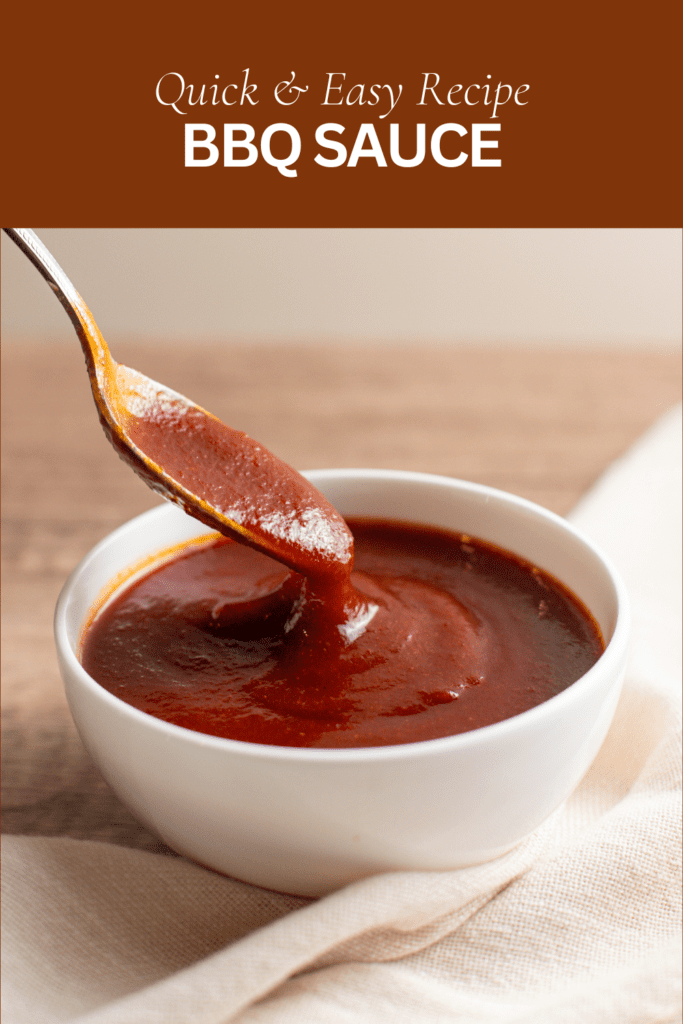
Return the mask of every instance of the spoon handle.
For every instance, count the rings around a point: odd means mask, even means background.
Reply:
[[[70,280],[49,251],[33,231],[27,228],[4,228],[5,232],[17,245],[44,277],[68,314],[81,342],[90,376],[101,386],[114,364],[108,348],[88,307]]]

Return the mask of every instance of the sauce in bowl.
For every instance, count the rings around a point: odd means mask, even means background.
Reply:
[[[577,680],[596,662],[605,647],[598,627],[587,609],[556,579],[517,556],[468,535],[385,520],[349,519],[356,551],[351,576],[305,577],[251,548],[216,535],[182,550],[113,596],[86,629],[82,650],[82,666],[102,686],[134,707],[167,721],[202,733],[264,744],[309,747],[373,747],[420,741],[468,731],[518,714],[554,696]]]
[[[120,592],[89,624],[82,647],[82,665],[98,683],[133,706],[165,720],[207,734],[279,746],[356,747],[386,746],[451,735],[512,717],[560,692],[584,674],[604,650],[600,633],[587,610],[556,580],[511,554],[463,535],[391,522],[346,521],[310,482],[258,443],[176,393],[120,365],[116,368],[117,430],[109,433],[118,451],[151,486],[224,535],[181,552]]]

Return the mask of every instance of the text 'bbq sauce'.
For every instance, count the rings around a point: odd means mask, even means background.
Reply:
[[[585,674],[605,649],[596,623],[575,597],[554,578],[513,555],[465,535],[397,522],[349,519],[355,545],[355,565],[349,578],[329,584],[302,576],[253,549],[220,536],[190,546],[119,593],[99,613],[84,634],[82,666],[102,686],[134,707],[171,723],[211,735],[265,744],[316,747],[364,747],[406,743],[461,733],[514,716],[554,696]]]

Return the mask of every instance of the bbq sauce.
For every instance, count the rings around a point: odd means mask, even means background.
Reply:
[[[553,577],[512,554],[463,534],[391,521],[349,519],[355,545],[354,569],[346,576],[304,576],[249,547],[217,535],[186,548],[121,591],[99,612],[86,630],[82,648],[82,665],[99,684],[132,706],[164,720],[206,734],[265,744],[307,747],[367,747],[414,742],[465,732],[517,715],[566,689],[595,663],[605,647],[596,623],[576,598]]]
[[[249,436],[224,424],[216,417],[182,397],[124,367],[118,367],[118,387],[130,391],[129,406],[140,414],[127,413],[124,446],[115,435],[110,438],[121,455],[152,488],[179,505],[211,528],[262,551],[307,577],[338,583],[347,578],[353,561],[353,539],[341,515],[307,479]],[[131,444],[138,456],[128,451]]]

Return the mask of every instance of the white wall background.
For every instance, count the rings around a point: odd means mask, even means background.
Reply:
[[[169,341],[198,337],[315,342],[334,339],[466,343],[596,344],[678,346],[681,338],[681,231],[670,229],[101,229],[36,229],[90,306],[106,338],[141,336]],[[3,233],[2,242],[2,330],[6,342],[30,334],[71,339],[67,316],[35,269]]]

